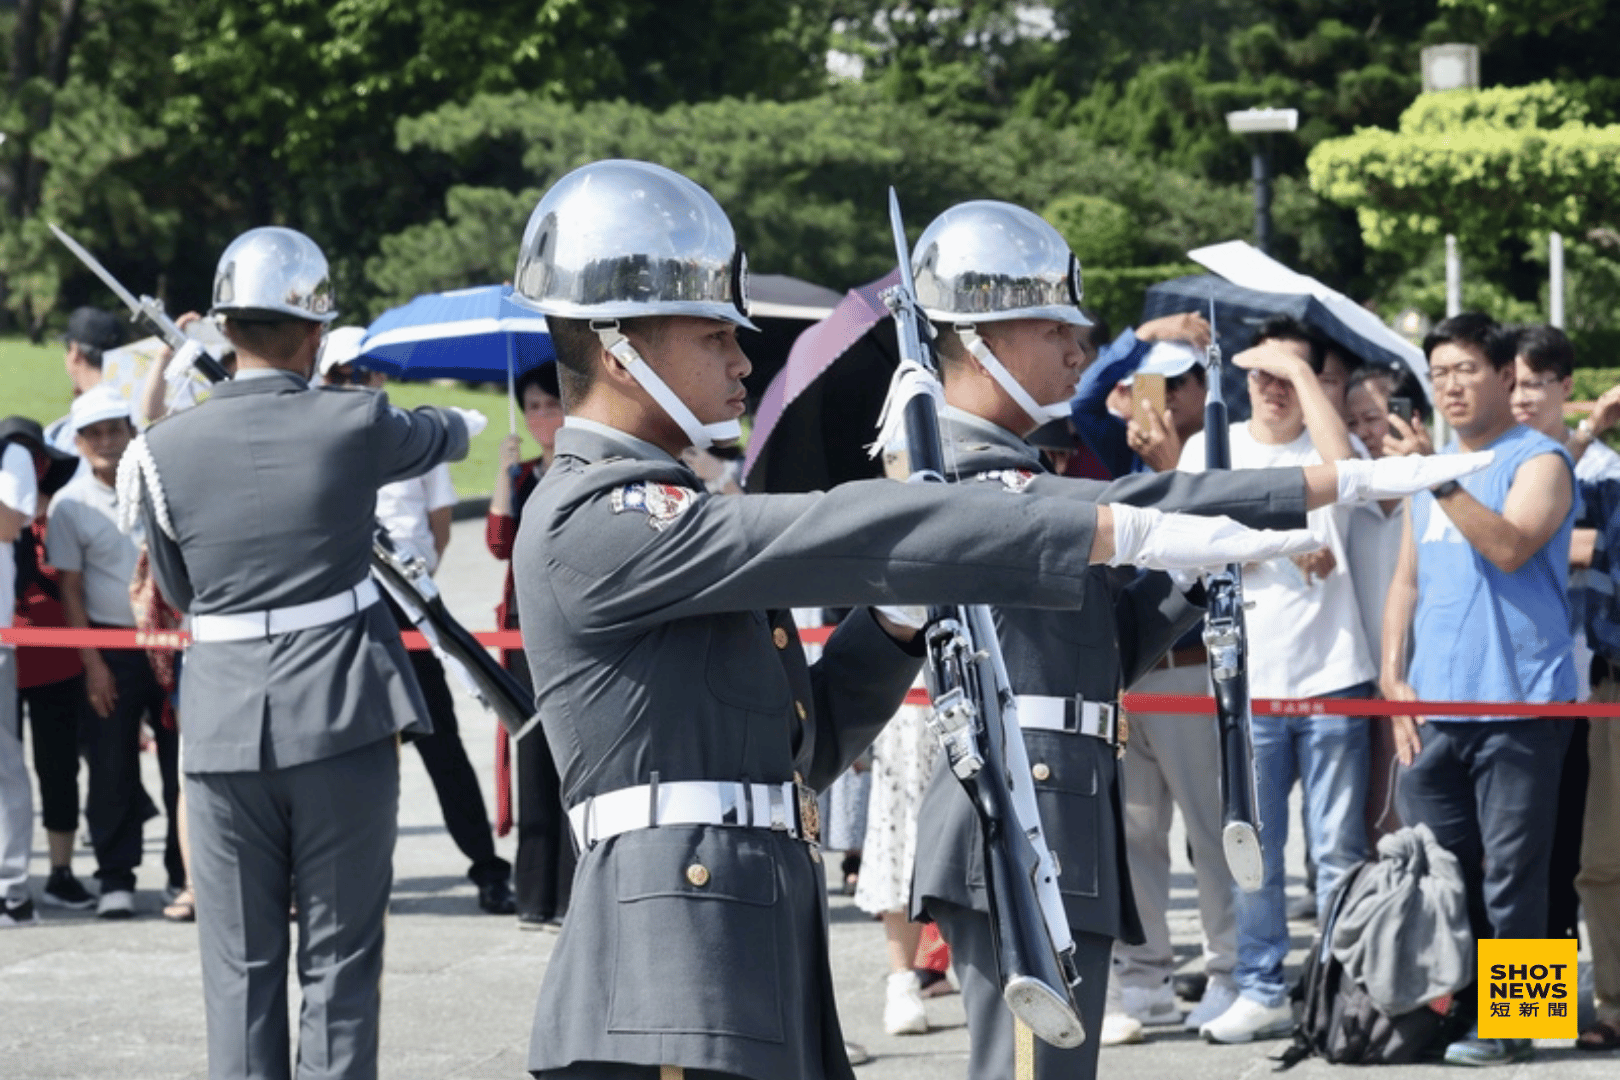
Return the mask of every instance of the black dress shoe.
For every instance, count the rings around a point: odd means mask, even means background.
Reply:
[[[516,910],[515,898],[509,883],[504,879],[497,879],[478,884],[478,906],[486,913],[501,915],[513,915]]]

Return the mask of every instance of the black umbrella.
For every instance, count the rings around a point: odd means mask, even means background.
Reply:
[[[1400,371],[1413,370],[1423,384],[1427,373],[1414,370],[1408,360],[1385,344],[1354,331],[1314,294],[1261,291],[1240,286],[1212,273],[1176,278],[1147,288],[1141,321],[1192,311],[1208,315],[1213,300],[1216,333],[1224,356],[1228,359],[1251,346],[1260,324],[1272,316],[1288,315],[1326,336],[1359,360]],[[1247,395],[1243,385],[1246,373],[1234,366],[1226,368],[1225,391],[1235,419],[1239,410],[1247,416]]]

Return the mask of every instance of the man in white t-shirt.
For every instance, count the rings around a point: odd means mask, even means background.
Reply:
[[[1288,823],[1288,794],[1297,775],[1303,782],[1305,823],[1318,866],[1317,893],[1321,911],[1343,873],[1366,855],[1367,723],[1366,718],[1255,716],[1253,726],[1257,800],[1265,876],[1258,892],[1238,896],[1238,956],[1233,978],[1241,993],[1228,1010],[1199,1029],[1207,1040],[1230,1043],[1286,1035],[1294,1023],[1282,966],[1289,948],[1283,855]],[[1309,513],[1309,524],[1327,546],[1311,555],[1277,559],[1244,568],[1250,690],[1253,698],[1370,697],[1376,672],[1365,643],[1345,546],[1348,510],[1330,507]],[[1234,469],[1306,465],[1355,456],[1341,413],[1317,381],[1325,360],[1322,343],[1291,318],[1275,318],[1262,325],[1256,346],[1235,358],[1236,365],[1248,369],[1252,418],[1230,428],[1231,463]],[[1188,439],[1180,464],[1185,471],[1202,471],[1206,459],[1203,433]]]
[[[11,644],[0,645],[0,928],[28,925],[38,921],[27,883],[33,824],[30,778],[25,764],[17,701],[15,652]],[[0,627],[10,628],[13,620],[16,566],[13,543],[32,521],[37,507],[37,475],[33,455],[23,446],[13,442],[0,447],[0,601]]]
[[[491,914],[511,915],[516,912],[509,862],[496,854],[492,827],[480,786],[461,739],[452,696],[441,663],[430,651],[411,651],[412,667],[427,703],[433,730],[429,735],[404,735],[417,749],[433,783],[448,833],[470,863],[468,876],[477,888],[479,908]],[[457,500],[447,465],[441,464],[424,475],[382,486],[377,492],[376,517],[403,556],[420,558],[431,572],[435,571],[451,535],[452,512]],[[317,363],[320,376],[329,385],[357,385],[380,388],[386,381],[382,374],[357,367],[359,336],[342,327],[328,334]],[[402,612],[389,601],[402,628],[410,628]]]

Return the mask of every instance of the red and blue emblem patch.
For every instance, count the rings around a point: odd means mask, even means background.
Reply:
[[[657,483],[648,481],[626,485],[612,491],[609,504],[615,514],[631,511],[646,513],[650,525],[655,531],[662,531],[670,526],[696,502],[696,491],[678,485]]]

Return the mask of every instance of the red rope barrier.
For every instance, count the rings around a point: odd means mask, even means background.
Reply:
[[[1353,716],[1421,715],[1429,718],[1499,716],[1620,718],[1620,705],[1594,702],[1542,704],[1507,702],[1436,701],[1404,702],[1379,699],[1324,698],[1302,699],[1255,698],[1251,704],[1255,715],[1306,716],[1338,715]],[[0,644],[45,647],[119,649],[184,649],[189,643],[189,635],[178,630],[84,629],[43,627],[0,628]],[[1124,694],[1121,704],[1132,713],[1214,714],[1214,700],[1205,695]],[[474,632],[473,637],[487,648],[521,649],[521,633],[515,630]],[[824,644],[833,631],[831,627],[800,629],[799,638],[807,644]],[[420,633],[405,630],[400,636],[407,650],[420,651],[429,647]],[[926,691],[914,689],[908,692],[904,704],[925,706],[930,703]]]
[[[186,648],[190,643],[189,634],[179,630],[83,629],[52,627],[0,627],[0,644],[42,647],[119,649],[161,649],[174,650]],[[488,648],[517,649],[522,648],[521,633],[515,630],[474,632],[473,637]],[[414,631],[401,631],[401,639],[407,649],[415,651],[426,650],[428,646],[422,634]]]

